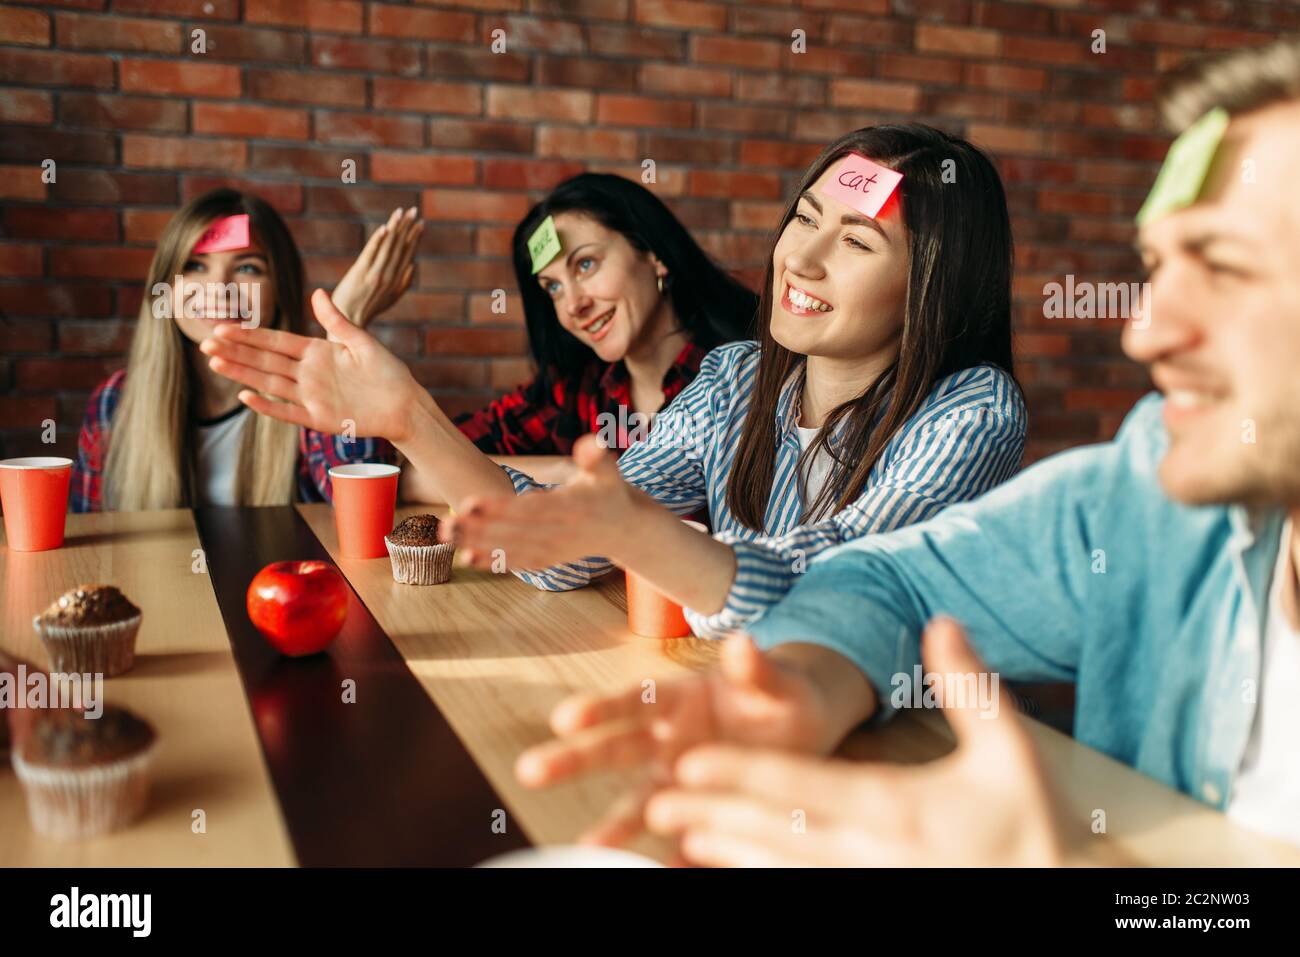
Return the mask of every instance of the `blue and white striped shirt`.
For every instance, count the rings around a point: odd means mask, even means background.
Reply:
[[[928,519],[950,504],[975,498],[1011,476],[1019,466],[1025,439],[1027,414],[1019,391],[1009,374],[987,363],[946,376],[936,383],[921,408],[885,446],[858,501],[821,521],[800,525],[805,506],[797,469],[801,448],[798,433],[804,366],[788,379],[778,399],[776,461],[772,489],[761,532],[744,525],[730,511],[726,498],[728,481],[750,403],[760,357],[759,344],[751,341],[721,345],[706,356],[694,381],[656,416],[648,436],[622,454],[618,464],[624,479],[678,515],[688,515],[707,505],[715,538],[733,547],[738,568],[723,609],[711,616],[686,611],[695,634],[716,638],[750,623],[787,593],[813,556],[844,542]],[[607,559],[594,557],[539,570],[514,572],[522,579],[544,590],[567,590],[585,585],[615,567]],[[547,487],[506,466],[518,494]],[[846,424],[842,422],[832,437],[832,450],[842,440]]]

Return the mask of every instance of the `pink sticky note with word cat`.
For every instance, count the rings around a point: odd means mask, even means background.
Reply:
[[[206,253],[236,250],[246,248],[250,245],[249,214],[238,214],[222,218],[214,222],[203,234],[192,250],[193,253]]]
[[[852,207],[867,216],[875,218],[903,178],[901,174],[856,153],[849,153],[840,159],[832,168],[822,188],[827,195]]]

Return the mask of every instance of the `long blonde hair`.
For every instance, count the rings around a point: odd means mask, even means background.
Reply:
[[[185,350],[189,343],[173,318],[173,302],[154,308],[156,287],[172,285],[204,230],[219,218],[245,212],[266,256],[275,290],[276,309],[266,326],[303,333],[303,264],[289,231],[277,213],[261,199],[230,189],[215,189],[194,199],[174,215],[163,231],[152,261],[129,353],[124,390],[114,415],[104,469],[105,507],[124,511],[192,506],[196,500],[195,433],[190,421],[190,408],[197,386]],[[297,426],[256,414],[244,423],[236,472],[235,501],[242,505],[287,504],[293,500],[299,433]]]

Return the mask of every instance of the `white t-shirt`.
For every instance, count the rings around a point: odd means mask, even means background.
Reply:
[[[1253,728],[1226,812],[1230,818],[1245,827],[1300,845],[1300,632],[1291,626],[1284,614],[1282,604],[1283,587],[1292,587],[1284,576],[1295,530],[1290,520],[1283,529],[1280,551],[1268,599],[1263,650],[1261,684]]]
[[[812,505],[820,494],[831,474],[835,463],[829,451],[823,446],[807,463],[800,475],[802,498],[805,508]],[[805,452],[815,439],[820,429],[797,426],[801,448]],[[821,517],[813,515],[812,521]]]
[[[196,425],[197,442],[197,503],[204,505],[235,505],[235,479],[244,426],[254,413],[243,405],[216,419],[199,421]]]

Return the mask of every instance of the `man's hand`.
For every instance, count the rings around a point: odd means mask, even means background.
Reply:
[[[1043,866],[1063,863],[1062,841],[1049,787],[1032,744],[1006,691],[1000,687],[997,716],[990,719],[974,701],[945,711],[959,741],[954,753],[920,766],[832,761],[726,745],[705,745],[684,753],[675,766],[675,787],[652,795],[644,809],[649,829],[679,838],[682,855],[692,863],[719,866]],[[937,618],[926,631],[922,652],[927,672],[957,677],[985,670],[956,622]]]
[[[837,731],[817,684],[800,668],[761,652],[748,636],[737,634],[726,640],[718,667],[694,675],[657,683],[651,696],[642,685],[612,696],[576,696],[561,702],[551,714],[551,727],[558,738],[525,751],[515,764],[519,781],[532,787],[546,787],[588,772],[647,764],[662,784],[673,761],[689,747],[706,742],[725,742],[809,752],[827,751],[837,743]],[[628,840],[642,829],[642,806],[635,800],[618,808],[583,839],[614,845]]]

